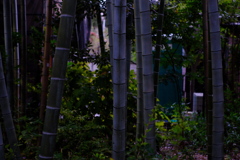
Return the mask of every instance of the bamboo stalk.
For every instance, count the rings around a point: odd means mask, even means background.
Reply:
[[[2,61],[1,54],[0,57],[0,94],[0,101],[1,111],[4,123],[5,129],[9,144],[13,151],[15,157],[12,159],[17,159],[21,160],[22,159],[19,148],[16,134],[11,111],[10,106],[7,90],[6,86],[5,79],[3,71]]]
[[[145,129],[145,136],[146,134],[145,140],[150,146],[153,152],[154,155],[156,151],[155,126],[155,121],[151,119],[153,115],[154,103],[154,89],[153,68],[153,64],[152,43],[151,23],[151,19],[150,4],[148,0],[141,0],[140,5],[140,17],[141,31],[142,51],[142,61],[143,73],[143,95],[144,115],[144,122],[146,126]]]
[[[4,153],[4,148],[5,150],[3,140],[2,130],[1,123],[0,126],[0,158],[1,160],[5,160]]]
[[[212,158],[212,76],[211,72],[209,72],[211,68],[211,58],[209,52],[209,32],[208,13],[208,0],[202,0],[203,8],[203,36],[204,56],[204,67],[205,77],[204,82],[205,80],[204,87],[205,87],[204,92],[204,97],[203,112],[206,116],[207,136],[207,141],[208,159],[211,160]]]
[[[97,4],[97,18],[98,28],[99,38],[100,44],[101,54],[104,54],[105,52],[105,45],[103,31],[102,22],[101,15],[101,11],[100,4]]]
[[[59,116],[63,92],[66,73],[67,65],[68,58],[70,49],[72,32],[75,18],[76,4],[77,0],[66,0],[68,1],[63,1],[61,18],[59,28],[56,48],[53,66],[49,95],[47,102],[45,119],[44,122],[44,127],[42,135],[42,140],[40,150],[39,159],[53,159],[54,152],[55,148]]]
[[[44,121],[45,110],[46,108],[47,102],[47,98],[49,82],[49,66],[50,66],[49,62],[51,50],[51,44],[50,42],[51,38],[51,34],[52,30],[51,27],[52,9],[52,0],[47,0],[46,3],[46,26],[45,35],[44,48],[43,65],[42,70],[41,85],[42,83],[41,90],[41,95],[40,108],[39,117],[42,122]],[[42,130],[42,124],[40,124],[39,129],[40,134]],[[40,140],[38,141],[39,145],[40,145]]]
[[[21,52],[20,57],[20,64],[21,68],[20,69],[21,87],[21,105],[20,109],[21,115],[24,115],[27,103],[26,98],[27,100],[27,26],[26,9],[26,0],[22,0],[20,1],[21,9],[21,34],[22,38],[20,48]]]
[[[4,23],[4,36],[5,48],[5,52],[7,56],[6,61],[6,78],[7,90],[10,102],[10,106],[12,110],[13,109],[14,103],[13,92],[14,94],[14,81],[13,62],[13,55],[12,36],[12,30],[11,5],[11,0],[3,0],[3,5]]]
[[[19,81],[20,77],[20,68],[19,70],[20,64],[20,51],[19,44],[18,42],[14,48],[14,66],[15,70],[14,71],[14,81],[18,83],[14,85],[14,108],[17,113],[17,118],[20,118],[20,109],[19,111],[20,103],[20,85],[18,81]],[[18,15],[18,5],[17,0],[13,0],[13,18],[13,31],[17,33],[19,33],[19,29],[18,24],[19,26]]]
[[[126,134],[126,112],[127,92],[127,88],[126,55],[126,0],[118,1],[120,0],[115,0],[113,12],[113,39],[113,73],[112,71],[113,79],[113,116],[113,127],[112,150],[112,158],[115,160],[125,160]]]
[[[110,57],[110,63],[112,66],[113,60],[113,30],[112,19],[113,21],[112,16],[112,4],[111,0],[106,0],[107,12],[107,23],[108,31],[109,41]],[[112,68],[111,69],[112,71]]]
[[[51,45],[50,41],[51,35],[51,26],[52,8],[52,0],[47,0],[46,3],[46,25],[45,36],[44,47],[44,51],[43,64],[42,71],[41,84],[42,82],[41,94],[40,111],[39,116],[41,121],[45,120],[44,119],[44,115],[46,107],[47,101],[47,97],[49,82],[49,58],[51,50]]]
[[[222,70],[223,72],[222,63],[221,43],[220,32],[220,24],[219,17],[218,4],[218,0],[209,0],[208,3],[208,7],[209,25],[210,33],[211,49],[212,79],[213,101],[212,100],[213,105],[212,116],[213,114],[212,141],[212,159],[224,159],[223,141],[224,129],[224,105],[223,84],[223,79]]]
[[[134,0],[134,11],[135,17],[134,15],[135,21],[135,31],[136,45],[137,63],[137,118],[136,135],[136,139],[138,139],[143,138],[144,134],[144,130],[143,107],[143,89],[142,70],[142,49],[141,34],[140,19],[140,15],[139,6],[140,8],[139,0]]]

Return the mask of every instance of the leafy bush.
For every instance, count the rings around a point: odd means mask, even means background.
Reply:
[[[99,156],[101,157],[110,156],[111,137],[112,111],[112,86],[110,81],[111,75],[109,72],[110,70],[110,66],[106,65],[95,71],[91,71],[88,66],[86,62],[80,62],[76,63],[69,63],[67,75],[68,80],[65,86],[65,91],[62,104],[61,115],[59,123],[57,146],[58,146],[57,150],[62,152],[57,154],[59,159],[62,155],[62,158],[72,158],[76,157],[90,159],[95,157],[93,156]]]
[[[236,157],[236,153],[239,153],[240,147],[240,134],[239,136],[240,131],[239,127],[240,123],[240,113],[238,107],[235,107],[240,105],[240,99],[237,93],[236,93],[228,88],[227,88],[225,92],[225,138],[224,136],[225,143],[224,141],[225,146],[224,146],[226,154],[230,155],[233,158],[239,159]]]
[[[159,154],[163,156],[162,159],[175,159],[179,157],[186,159],[194,159],[194,154],[199,153],[206,154],[206,123],[204,118],[200,115],[194,113],[188,114],[188,107],[184,105],[179,105],[177,104],[173,106],[173,114],[170,118],[163,112],[161,106],[157,106],[156,113],[159,119],[156,123],[157,139],[158,145],[157,143],[158,149]]]
[[[61,151],[55,154],[56,159],[63,159],[67,158],[78,159],[107,159],[111,157],[112,120],[112,116],[113,98],[111,76],[110,72],[111,66],[107,64],[99,66],[98,70],[91,71],[87,62],[78,62],[74,63],[70,62],[68,66],[67,79],[65,86],[65,91],[62,103],[61,114],[59,124],[57,143],[57,151]],[[133,127],[136,121],[135,111],[136,101],[136,83],[135,76],[132,71],[130,75],[128,102],[128,133],[128,140],[131,141],[135,140],[135,128]]]

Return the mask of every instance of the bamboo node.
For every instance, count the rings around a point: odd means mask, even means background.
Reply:
[[[68,14],[67,14],[63,14],[59,17],[70,17],[71,18],[75,16]]]
[[[57,50],[62,50],[69,51],[70,49],[69,48],[59,47],[54,48]]]
[[[47,109],[55,110],[59,110],[61,108],[56,107],[46,106]]]
[[[52,80],[64,81],[68,79],[65,78],[61,78],[55,77],[51,77],[51,81]]]
[[[46,159],[52,159],[54,157],[48,157],[40,155],[39,154],[39,158]]]
[[[45,135],[56,136],[58,134],[56,133],[44,132],[43,130],[42,134]]]

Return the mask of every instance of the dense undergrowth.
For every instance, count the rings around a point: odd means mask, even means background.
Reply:
[[[62,103],[61,115],[59,118],[59,125],[56,148],[55,159],[110,159],[111,155],[112,119],[112,92],[110,68],[110,64],[103,65],[95,71],[91,71],[88,66],[88,62],[69,63],[67,75],[68,79],[65,86],[65,91]],[[185,105],[175,104],[171,106],[172,109],[166,111],[163,106],[157,105],[154,110],[156,123],[156,133],[157,149],[156,155],[148,154],[152,152],[142,138],[142,139],[135,140],[136,114],[136,81],[134,73],[132,71],[129,86],[128,104],[127,159],[157,158],[162,159],[194,159],[195,154],[207,155],[207,149],[206,121],[203,115],[195,113],[190,115],[188,112],[189,108]],[[225,136],[225,147],[226,157],[230,158],[236,158],[240,143],[239,130],[238,126],[240,122],[239,116],[239,112],[232,112],[240,102],[239,98],[235,98],[235,100],[231,101],[235,95],[229,89],[225,93],[226,97]],[[36,159],[39,148],[37,146],[40,135],[38,126],[41,122],[34,118],[22,117],[18,122],[26,125],[18,130],[19,139],[23,155],[27,159]]]
[[[112,107],[113,101],[111,75],[110,71],[111,67],[108,62],[108,54],[100,56],[101,55],[90,56],[88,51],[79,56],[78,50],[72,49],[67,74],[67,79],[61,109],[61,115],[59,118],[59,124],[55,157],[58,160],[67,160],[65,159],[79,160],[83,159],[90,160],[100,160],[111,159],[112,117]],[[194,159],[196,155],[207,155],[207,144],[206,121],[205,117],[201,114],[186,114],[189,110],[188,106],[184,105],[184,101],[178,104],[167,106],[163,106],[157,105],[154,110],[156,123],[156,141],[157,143],[156,154],[152,155],[152,152],[144,141],[144,137],[136,140],[136,118],[137,92],[136,75],[131,71],[128,94],[127,145],[127,159],[131,160],[147,158],[172,159]],[[170,59],[174,66],[180,67],[184,66],[189,68],[202,61],[201,31],[201,17],[196,7],[199,1],[190,1],[189,5],[185,8],[168,9],[165,14],[168,17],[164,19],[166,35],[172,34],[179,35],[183,38],[176,41],[184,46],[188,56],[180,56],[176,57],[175,52],[167,52],[163,56],[161,63],[170,64],[166,59]],[[21,152],[24,158],[30,160],[37,159],[40,140],[41,136],[39,126],[42,122],[38,118],[39,106],[39,98],[41,86],[31,82],[28,86],[28,92],[36,96],[28,100],[27,114],[19,119],[15,117],[15,121]],[[237,93],[225,86],[225,126],[224,149],[226,159],[240,159],[239,155],[240,143],[240,111],[239,113],[240,98]],[[42,33],[33,35],[36,42],[34,45],[29,47],[29,54],[31,59],[37,64],[41,54],[42,42]],[[201,79],[202,69],[200,74],[196,71],[187,74],[192,74],[190,79]],[[6,144],[6,159],[11,159],[12,152],[9,146]],[[97,70],[91,71],[89,67],[90,62],[99,65]],[[34,74],[33,79],[41,79]],[[222,17],[232,17],[227,15]],[[32,30],[32,35],[36,32]],[[171,110],[166,110],[166,108],[171,108]],[[235,7],[229,7],[230,10]],[[223,7],[229,5],[221,5]],[[153,20],[153,24],[157,23]],[[200,30],[198,33],[194,31]]]

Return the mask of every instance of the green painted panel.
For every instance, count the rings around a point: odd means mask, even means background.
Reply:
[[[169,64],[167,59],[162,55],[161,56],[162,61],[162,64],[160,59],[160,69],[159,73],[160,77],[160,81],[158,87],[158,97],[160,101],[159,103],[163,106],[168,108],[169,107],[174,103],[177,103],[181,101],[182,95],[183,86],[182,69],[181,67],[173,66],[169,61]],[[174,52],[174,56],[178,56],[182,55],[182,46],[177,44],[169,44],[172,48]]]

